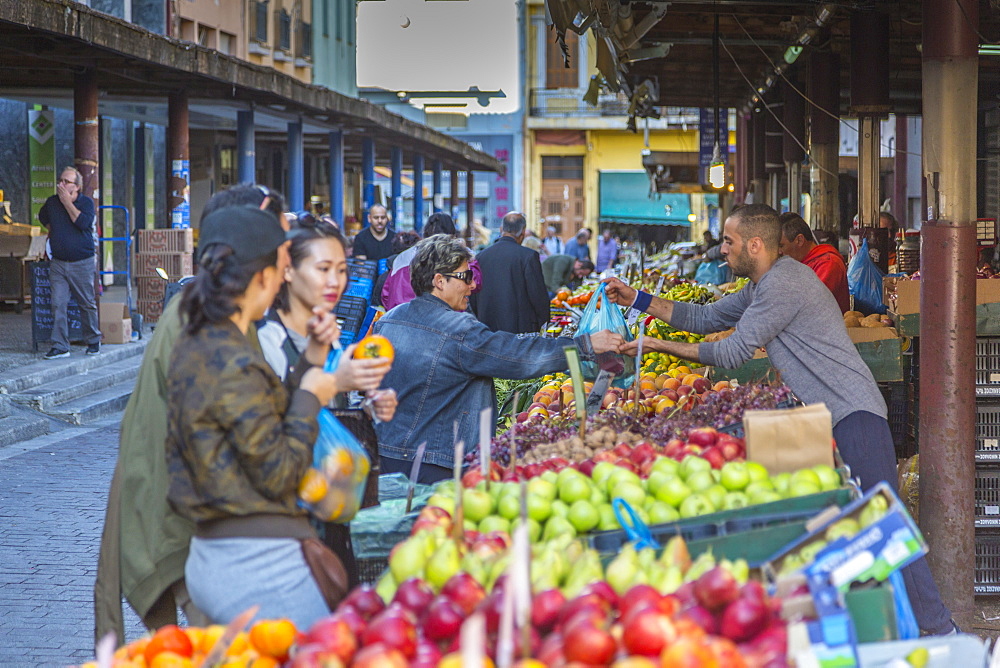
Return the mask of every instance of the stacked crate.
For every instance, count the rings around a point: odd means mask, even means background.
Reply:
[[[359,339],[363,334],[362,330],[366,322],[370,322],[369,309],[371,305],[374,283],[377,277],[377,264],[373,261],[349,260],[348,264],[350,283],[347,290],[341,298],[336,308],[336,313],[341,331],[341,344],[347,346]]]
[[[137,309],[148,322],[156,322],[161,315],[167,282],[157,274],[156,269],[161,268],[167,273],[169,282],[177,281],[185,276],[194,274],[194,264],[193,255],[194,247],[193,230],[189,228],[183,229],[138,229],[138,249],[135,262],[136,285],[138,294]]]
[[[976,337],[976,440],[975,444],[976,476],[975,487],[976,561],[975,594],[1000,594],[1000,337]]]

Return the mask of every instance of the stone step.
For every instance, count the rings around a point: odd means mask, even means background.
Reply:
[[[14,407],[6,417],[0,418],[0,449],[24,441],[49,433],[53,430],[53,420],[45,416],[35,412]]]
[[[117,412],[124,410],[133,389],[135,381],[134,377],[124,382],[121,382],[96,392],[91,393],[54,406],[46,414],[72,424],[89,424]]]
[[[141,358],[150,337],[146,337],[138,341],[122,344],[102,346],[101,354],[90,356],[86,355],[81,347],[74,346],[69,358],[50,360],[43,359],[0,373],[0,394],[16,394],[41,385],[79,374],[130,358]]]
[[[134,381],[142,361],[142,356],[132,356],[118,361],[106,361],[103,365],[90,368],[74,375],[65,376],[10,395],[10,399],[20,404],[45,413],[51,414],[58,409],[58,406],[128,381]]]

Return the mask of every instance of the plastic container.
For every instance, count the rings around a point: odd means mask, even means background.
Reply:
[[[1000,594],[1000,533],[990,534],[977,532],[975,539],[975,563],[974,590],[976,595],[993,595]]]
[[[862,644],[858,645],[858,654],[862,668],[881,668],[898,659],[903,660],[917,648],[926,648],[930,654],[925,668],[952,668],[959,666],[966,668],[983,668],[987,665],[988,657],[987,648],[981,639],[975,636],[964,634],[951,636],[929,636],[913,640]]]
[[[983,462],[1000,463],[1000,403],[993,400],[978,400],[976,406],[976,443],[975,456],[977,462]]]
[[[1000,397],[1000,337],[976,337],[976,396]]]
[[[975,527],[1000,527],[1000,470],[977,469],[975,484]]]
[[[372,261],[348,259],[348,263],[349,273],[352,281],[359,279],[366,279],[372,282],[378,277],[377,267],[377,263]]]

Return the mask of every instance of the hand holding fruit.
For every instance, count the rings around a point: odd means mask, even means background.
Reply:
[[[615,277],[604,279],[606,296],[612,301],[621,306],[631,306],[636,296],[637,291],[629,286],[619,279]]]
[[[378,389],[383,378],[391,367],[391,360],[387,358],[367,358],[359,359],[355,356],[359,343],[347,348],[341,358],[335,373],[342,391],[368,391]]]
[[[333,342],[339,339],[341,332],[335,315],[330,311],[322,307],[318,306],[313,309],[314,316],[307,322],[308,340],[305,355],[307,361],[316,366],[323,366]]]
[[[591,342],[594,352],[598,354],[606,352],[617,352],[624,342],[624,338],[619,334],[607,330],[603,330],[590,335]]]

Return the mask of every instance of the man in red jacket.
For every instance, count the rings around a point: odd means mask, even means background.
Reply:
[[[809,266],[834,295],[842,312],[850,311],[850,304],[846,265],[838,250],[829,244],[817,244],[811,229],[805,221],[796,213],[786,212],[779,217],[782,227],[782,236],[780,242],[780,253]]]

